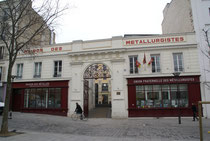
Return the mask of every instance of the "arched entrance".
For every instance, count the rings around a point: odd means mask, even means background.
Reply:
[[[83,78],[84,78],[84,112],[86,116],[88,115],[92,117],[104,117],[102,118],[108,117],[109,114],[112,114],[110,113],[111,105],[111,76],[109,68],[105,65],[101,63],[97,63],[91,65],[85,70]],[[89,112],[90,110],[90,114]]]

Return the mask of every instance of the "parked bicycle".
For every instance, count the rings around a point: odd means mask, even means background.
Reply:
[[[78,114],[75,112],[71,115],[71,119],[75,121],[79,119],[85,121],[89,120],[87,119],[89,118],[85,116],[83,111],[82,114]]]

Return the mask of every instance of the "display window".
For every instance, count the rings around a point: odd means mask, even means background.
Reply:
[[[28,88],[30,89],[25,89],[24,94],[24,108],[33,108],[37,109],[42,108],[61,108],[61,88]]]
[[[186,84],[171,84],[169,85],[136,85],[136,104],[137,108],[154,108],[158,107],[161,108],[180,107],[188,107],[189,104],[188,99],[188,85]]]

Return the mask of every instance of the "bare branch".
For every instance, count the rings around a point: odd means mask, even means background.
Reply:
[[[36,6],[32,7],[33,2],[36,2],[36,0],[7,0],[0,2],[0,36],[7,50],[8,54],[9,65],[8,69],[7,84],[8,84],[6,97],[5,101],[5,105],[1,129],[1,133],[8,133],[8,109],[10,100],[11,84],[11,79],[12,69],[18,55],[20,51],[21,51],[25,48],[39,46],[41,42],[49,42],[49,38],[42,39],[42,35],[43,36],[49,37],[51,28],[55,23],[55,21],[68,7],[60,8],[59,3],[60,5],[60,0],[54,0],[54,2],[51,0],[44,0],[40,6]]]

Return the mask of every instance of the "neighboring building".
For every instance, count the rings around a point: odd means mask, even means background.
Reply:
[[[108,39],[85,41],[74,41],[70,43],[47,46],[36,48],[37,56],[32,56],[26,51],[18,56],[17,60],[14,66],[13,75],[17,76],[13,83],[12,108],[14,111],[43,113],[50,114],[65,115],[70,116],[74,111],[76,102],[80,103],[86,114],[100,103],[106,103],[111,104],[112,117],[117,118],[137,117],[148,116],[150,117],[177,116],[180,108],[182,116],[192,116],[191,107],[192,103],[201,100],[200,85],[200,71],[198,59],[196,39],[194,33],[185,33],[183,34],[153,35],[128,35],[116,37]],[[173,75],[174,72],[181,72],[179,78]],[[100,94],[106,96],[106,101],[101,100]],[[8,61],[5,61],[5,66],[7,66]],[[102,84],[97,89],[96,85]],[[109,91],[105,93],[99,91]]]
[[[3,41],[2,41],[5,36],[2,31],[2,25],[8,24],[8,26],[11,22],[10,10],[12,9],[14,13],[14,9],[11,8],[13,5],[10,5],[11,7],[7,7],[9,6],[4,3],[7,1],[1,1],[0,4],[0,49],[0,63],[1,67],[0,68],[0,101],[4,101],[4,97],[6,86],[6,79],[7,78],[1,77],[5,75],[6,67],[4,63],[7,58],[6,56],[7,54],[7,50]],[[22,18],[19,21],[17,25],[18,28],[20,28],[30,24],[27,23],[30,21],[30,18],[36,17],[37,20],[40,22],[36,21],[37,23],[34,22],[34,25],[30,26],[24,34],[22,34],[20,39],[18,43],[28,38],[31,33],[38,27],[36,26],[43,22],[43,18],[39,15],[37,13],[32,7],[32,4],[30,0],[24,0],[26,1],[21,1],[24,2],[30,2],[29,6],[26,8],[28,13]],[[47,25],[46,28],[42,33],[37,35],[29,44],[32,47],[30,48],[34,47],[46,45],[55,44],[55,35],[53,31]],[[13,0],[13,1],[14,7],[15,5],[19,5],[20,6],[16,6],[16,9],[21,7],[26,6],[22,3],[20,5],[19,1],[20,0]],[[15,11],[17,15],[24,10],[20,11],[17,10]]]
[[[202,101],[210,101],[210,75],[209,50],[210,52],[209,47],[210,47],[207,42],[207,37],[209,41],[210,25],[210,0],[172,0],[171,3],[168,3],[163,11],[164,17],[162,24],[162,28],[163,34],[179,33],[190,32],[195,32],[198,48],[199,61],[201,76],[200,78],[201,84]],[[203,110],[204,116],[210,118],[210,106],[209,104],[207,105],[203,105]],[[207,36],[206,36],[204,31],[207,31]]]

